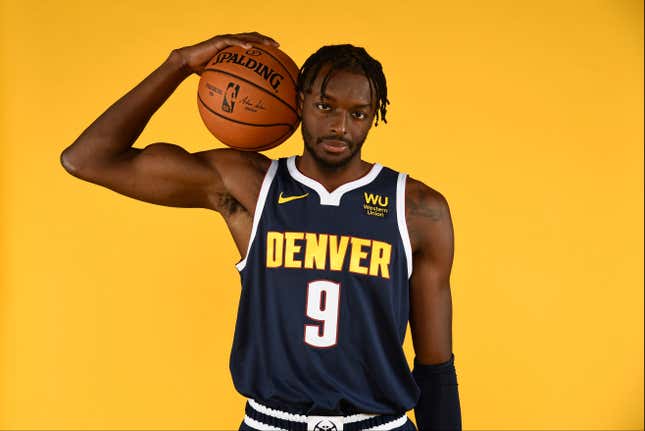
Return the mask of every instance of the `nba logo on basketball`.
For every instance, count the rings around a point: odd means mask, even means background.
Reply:
[[[229,82],[225,93],[223,98],[222,105],[222,110],[229,113],[232,113],[235,105],[236,98],[240,88],[239,84],[236,85],[234,82]]]

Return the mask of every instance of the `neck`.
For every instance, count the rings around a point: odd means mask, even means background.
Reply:
[[[360,152],[356,153],[347,163],[341,166],[335,167],[324,165],[317,161],[305,148],[302,156],[297,156],[295,162],[298,169],[302,174],[317,181],[322,185],[330,192],[342,185],[360,178],[367,174],[373,165],[361,159]]]

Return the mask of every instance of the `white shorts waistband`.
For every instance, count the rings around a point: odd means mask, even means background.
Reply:
[[[270,408],[252,399],[248,399],[249,406],[254,410],[265,415],[285,421],[301,423],[307,423],[307,431],[321,431],[335,428],[336,431],[342,431],[346,424],[369,420],[382,415],[370,414],[356,414],[345,416],[313,416],[294,414],[276,409]],[[366,428],[365,431],[388,431],[400,427],[406,423],[408,419],[406,414],[402,415],[385,423]],[[280,431],[286,429],[264,423],[260,420],[245,415],[244,422],[249,426],[257,430]]]

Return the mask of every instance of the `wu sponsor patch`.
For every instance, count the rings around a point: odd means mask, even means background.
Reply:
[[[363,208],[366,214],[371,216],[384,218],[388,215],[389,211],[389,196],[382,195],[364,192],[364,199]]]

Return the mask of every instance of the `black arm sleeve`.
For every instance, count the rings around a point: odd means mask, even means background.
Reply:
[[[462,430],[461,419],[461,414],[456,373],[454,365],[454,354],[451,354],[451,359],[441,364],[427,365],[420,364],[415,356],[412,374],[421,391],[420,397],[414,410],[417,424],[419,431]]]

